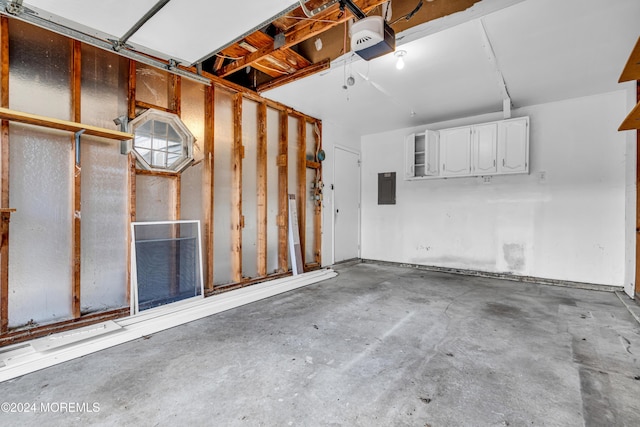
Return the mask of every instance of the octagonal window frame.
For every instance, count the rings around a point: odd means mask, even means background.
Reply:
[[[149,109],[135,118],[129,124],[129,130],[134,136],[131,147],[140,167],[145,170],[160,172],[171,172],[178,173],[182,171],[193,162],[193,146],[195,138],[188,128],[176,114],[159,110]]]

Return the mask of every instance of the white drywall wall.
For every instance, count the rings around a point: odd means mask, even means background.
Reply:
[[[322,122],[322,145],[326,155],[326,160],[322,163],[324,188],[323,195],[322,236],[322,265],[333,265],[333,192],[332,188],[334,173],[334,165],[335,147],[340,146],[356,152],[360,152],[361,139],[360,135],[356,132],[330,120]],[[360,195],[354,195],[357,199]]]
[[[409,181],[401,179],[404,173],[404,136],[427,128],[436,129],[499,119],[495,114],[362,137],[362,258],[464,269],[612,285],[623,285],[625,278],[625,176],[627,135],[616,130],[627,112],[627,91],[621,91],[516,109],[512,117],[530,116],[530,175],[494,176],[490,184],[483,184],[481,178],[461,178]],[[394,171],[398,173],[396,205],[377,206],[377,173]],[[547,179],[542,183],[538,174],[544,170]]]
[[[637,153],[637,132],[633,131],[624,132],[626,139],[626,183],[625,238],[625,282],[624,280],[625,291],[629,296],[634,297],[635,292],[636,258],[636,236],[637,206],[636,202],[637,198],[636,181]],[[631,111],[635,107],[637,95],[636,90],[636,82],[629,82],[624,84],[628,89],[627,94],[627,111]]]

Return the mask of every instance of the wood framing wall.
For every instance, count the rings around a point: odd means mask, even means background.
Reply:
[[[126,282],[116,285],[125,287],[125,305],[97,313],[82,313],[82,183],[83,173],[79,153],[83,143],[76,144],[76,131],[112,139],[112,150],[120,150],[120,142],[132,136],[120,131],[84,125],[82,121],[92,119],[81,116],[82,82],[82,42],[69,39],[71,54],[69,69],[71,102],[69,106],[71,121],[65,121],[9,110],[9,30],[12,20],[4,16],[0,20],[0,118],[1,122],[0,145],[0,212],[2,216],[0,250],[0,346],[43,335],[127,315],[130,296],[130,224],[139,219],[137,207],[141,175],[170,180],[175,204],[172,208],[173,219],[181,219],[183,214],[182,177],[177,173],[150,172],[138,169],[133,153],[126,154],[126,184],[122,191],[127,201],[126,212],[127,236],[122,237],[127,246],[115,249],[127,251]],[[203,156],[192,166],[201,165],[201,181],[203,246],[203,263],[205,294],[209,295],[289,274],[287,237],[288,193],[297,193],[301,243],[305,243],[306,199],[312,190],[307,188],[306,177],[307,169],[314,169],[317,180],[321,180],[321,164],[306,159],[306,124],[311,123],[321,130],[320,121],[283,105],[260,97],[255,93],[212,77],[212,86],[203,86],[203,140],[198,142]],[[11,280],[9,273],[9,239],[11,207],[9,193],[10,159],[9,129],[13,121],[70,132],[72,187],[70,201],[72,216],[69,220],[71,237],[71,309],[72,316],[49,323],[9,328]],[[232,197],[231,236],[231,283],[214,286],[216,271],[214,244],[217,224],[214,215],[216,183],[214,179],[214,153],[215,104],[217,88],[233,92],[233,155],[231,193]],[[257,150],[256,239],[257,275],[248,278],[242,271],[243,250],[242,237],[245,220],[243,215],[242,194],[244,146],[242,132],[242,104],[244,99],[257,102]],[[180,77],[161,70],[167,74],[167,105],[159,105],[139,98],[140,66],[130,59],[125,83],[127,95],[126,110],[121,113],[130,120],[150,108],[181,115],[185,106],[183,83]],[[269,109],[279,112],[277,151],[277,169],[277,226],[277,254],[270,254],[267,244],[268,212],[267,113]],[[314,260],[305,260],[306,269],[318,268],[320,264],[320,228],[321,202],[314,205]],[[298,118],[298,155],[292,158],[288,154],[289,117]],[[289,162],[295,162],[298,178],[296,188],[289,188],[288,180]],[[269,271],[267,265],[269,255],[277,258],[277,271]]]

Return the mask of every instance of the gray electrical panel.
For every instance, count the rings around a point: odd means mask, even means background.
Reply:
[[[396,172],[386,172],[384,173],[378,173],[378,205],[396,205]]]

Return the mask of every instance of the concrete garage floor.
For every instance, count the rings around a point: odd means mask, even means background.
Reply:
[[[455,275],[371,264],[338,266],[339,277],[156,334],[0,384],[0,401],[59,404],[69,402],[98,404],[99,412],[0,413],[0,424],[27,426],[60,425],[101,425],[338,426],[636,426],[640,425],[640,327],[616,294]]]

